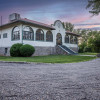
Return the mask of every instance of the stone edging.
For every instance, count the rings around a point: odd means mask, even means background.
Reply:
[[[30,62],[22,62],[10,61],[0,61],[0,63],[14,63],[25,64],[30,64]]]

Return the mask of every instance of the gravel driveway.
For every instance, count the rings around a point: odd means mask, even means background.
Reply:
[[[7,63],[0,63],[0,100],[100,100],[100,60],[99,58],[91,61],[77,63],[59,64],[37,64],[33,63],[29,64],[25,64]]]

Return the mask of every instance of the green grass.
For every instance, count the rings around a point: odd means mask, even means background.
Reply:
[[[87,52],[85,53],[78,53],[81,55],[97,55],[98,53]]]
[[[41,56],[27,57],[8,57],[0,56],[0,61],[8,61],[23,62],[31,62],[46,63],[69,63],[80,62],[87,61],[97,58],[95,57],[84,56],[72,55],[50,55],[48,56]]]

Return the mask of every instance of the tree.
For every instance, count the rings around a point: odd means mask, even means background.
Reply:
[[[67,32],[68,31],[73,32],[74,28],[74,25],[69,22],[65,22],[65,24],[63,21],[63,25]]]
[[[91,31],[93,32],[89,32],[88,36],[88,40],[87,43],[90,48],[91,46],[92,52],[100,52],[100,32],[96,31]]]
[[[94,40],[94,44],[96,48],[96,52],[100,52],[100,37],[98,37]]]
[[[86,8],[90,8],[92,10],[88,11],[94,15],[99,15],[100,11],[100,0],[88,0],[88,4]]]

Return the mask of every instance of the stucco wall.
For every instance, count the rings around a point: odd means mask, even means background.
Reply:
[[[20,35],[20,40],[14,41],[11,40],[11,36],[12,30],[16,25],[15,24],[14,27],[7,28],[2,30],[0,30],[1,37],[0,42],[0,47],[9,47],[14,44],[17,43],[21,43],[21,40],[22,36]],[[7,33],[7,38],[3,38],[3,34],[6,33]],[[21,26],[22,25],[17,25],[17,26],[21,29]],[[22,31],[20,30],[20,33],[22,33]]]
[[[41,27],[36,27],[30,26],[32,28],[34,32],[34,40],[23,40],[22,37],[22,28],[26,27],[24,26],[29,26],[29,25],[14,25],[14,26],[6,29],[1,30],[3,31],[0,30],[1,37],[0,42],[0,47],[11,47],[13,44],[18,43],[29,44],[35,46],[40,46],[45,47],[43,46],[50,47],[50,46],[53,47],[57,44],[55,44],[54,32],[53,35],[53,42],[46,42],[46,37],[46,33],[48,30],[47,29],[43,29],[44,33],[44,38],[45,40],[43,41],[36,41],[36,30],[40,28]],[[11,39],[12,29],[16,26],[18,26],[20,29],[20,40],[14,40],[12,41]],[[7,33],[7,38],[3,38],[3,34],[6,33]]]
[[[52,27],[53,27],[57,30],[52,30],[53,36],[53,42],[46,42],[46,32],[49,30],[45,28],[42,28],[44,32],[44,41],[36,41],[36,30],[42,27],[38,27],[31,25],[28,24],[24,25],[26,24],[22,25],[21,23],[19,24],[14,24],[13,26],[9,26],[9,28],[7,28],[0,30],[1,37],[0,42],[0,53],[3,54],[4,54],[4,48],[8,47],[6,48],[8,48],[12,46],[13,44],[18,43],[29,44],[35,47],[36,47],[36,54],[33,55],[41,55],[55,54],[55,50],[51,48],[55,48],[56,44],[56,39],[57,33],[60,33],[62,36],[62,45],[64,45],[68,47],[73,49],[73,50],[77,51],[78,45],[76,44],[69,44],[65,43],[64,38],[65,40],[65,29],[63,27],[62,23],[60,21],[56,21]],[[34,33],[34,40],[23,40],[22,37],[22,31],[25,26],[29,26],[33,29]],[[18,26],[20,29],[20,40],[18,40],[12,41],[11,39],[12,29],[16,26]],[[3,38],[3,34],[6,33],[7,33],[7,38]],[[6,54],[9,55],[9,53]],[[39,54],[38,53],[39,51]],[[40,53],[41,51],[41,54]]]

